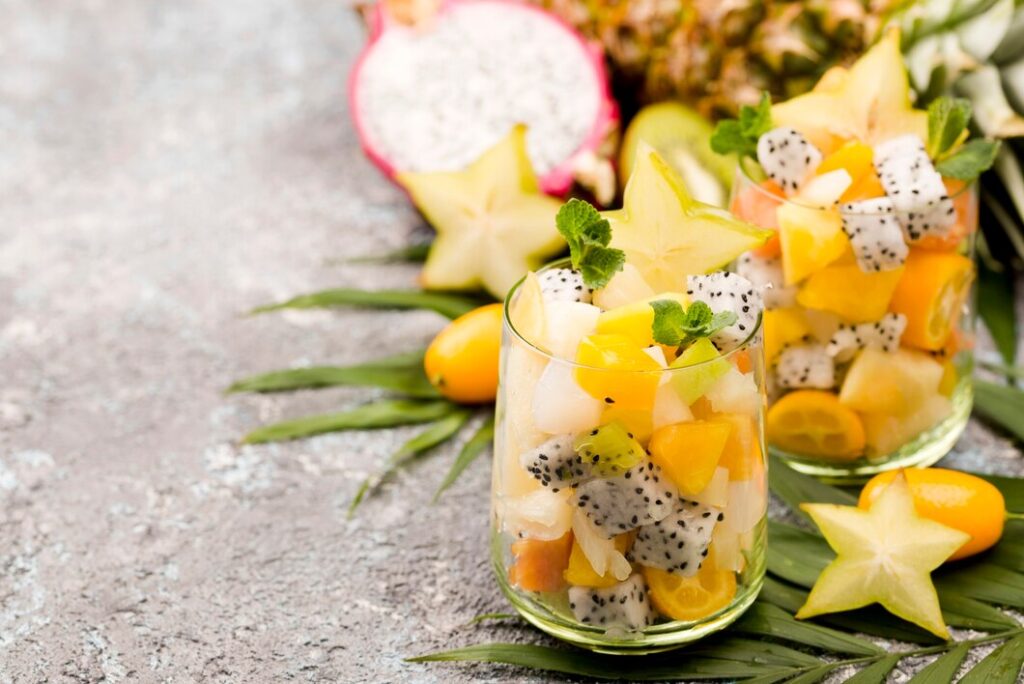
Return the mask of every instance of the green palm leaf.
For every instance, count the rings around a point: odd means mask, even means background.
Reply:
[[[254,430],[243,438],[243,443],[252,444],[297,439],[331,432],[358,429],[373,429],[409,425],[437,420],[457,410],[455,405],[446,401],[423,401],[392,399],[366,404],[344,412],[306,417],[274,424]]]
[[[432,310],[448,318],[455,318],[487,303],[485,300],[471,296],[416,290],[386,290],[370,291],[351,288],[336,288],[299,296],[283,302],[261,306],[253,309],[251,313],[256,314],[288,309],[301,309],[346,306],[381,309],[423,309]]]

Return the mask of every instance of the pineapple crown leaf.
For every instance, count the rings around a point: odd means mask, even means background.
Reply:
[[[768,92],[763,92],[759,104],[755,107],[741,105],[737,119],[726,119],[718,122],[710,139],[711,148],[718,154],[736,153],[741,157],[747,156],[756,157],[757,139],[772,128],[771,111],[771,100]]]
[[[714,313],[706,303],[699,301],[693,302],[684,310],[679,302],[672,300],[654,300],[650,304],[654,311],[654,317],[652,325],[652,336],[656,342],[666,345],[684,347],[703,337],[710,337],[722,329],[736,323],[737,315],[732,310]]]
[[[611,240],[611,229],[609,221],[601,216],[599,212],[587,202],[572,198],[560,208],[556,217],[556,225],[558,232],[565,238],[570,250],[570,257],[573,269],[579,270],[586,285],[591,288],[604,287],[616,272],[622,270],[625,260],[625,254],[620,250],[608,247]]]

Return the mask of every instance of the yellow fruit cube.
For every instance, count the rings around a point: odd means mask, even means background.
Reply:
[[[903,271],[902,267],[889,271],[866,273],[855,264],[839,263],[825,268],[811,275],[798,293],[797,302],[804,307],[835,313],[849,323],[862,323],[876,321],[885,315]]]
[[[766,310],[763,314],[764,342],[765,361],[769,366],[785,346],[801,339],[805,336],[811,334],[811,329],[807,322],[803,311],[796,307]]]
[[[605,334],[595,334],[583,338],[578,347],[576,362],[581,366],[575,370],[577,383],[589,394],[611,406],[627,409],[651,410],[661,377],[661,366],[632,339],[623,335]]]
[[[647,347],[655,344],[652,333],[652,326],[654,318],[654,310],[651,306],[651,301],[662,300],[668,300],[677,301],[685,309],[689,302],[688,298],[684,293],[665,292],[622,306],[601,313],[597,320],[596,330],[597,334],[614,334],[623,335],[632,339],[641,347]]]
[[[783,203],[776,210],[782,254],[784,278],[786,285],[791,285],[799,282],[836,260],[848,249],[849,241],[842,229],[842,222],[839,212],[834,209],[817,209],[792,203]]]
[[[653,420],[651,411],[638,409],[626,408],[615,405],[609,405],[602,414],[600,424],[603,426],[618,422],[639,444],[646,445],[650,439],[653,431]]]
[[[649,447],[652,461],[663,469],[665,474],[677,487],[682,494],[691,495],[702,492],[711,480],[733,428],[730,422],[722,421],[693,421],[666,426],[659,429],[652,435]]]
[[[919,408],[928,398],[939,394],[939,387],[943,374],[943,366],[925,353],[902,348],[890,353],[872,349],[865,349],[858,354],[846,375],[839,395],[840,403],[858,412],[884,413],[905,415]]]
[[[727,423],[731,426],[731,430],[718,465],[728,469],[731,481],[752,479],[763,468],[763,456],[759,436],[760,432],[758,425],[751,416],[738,414],[714,414],[714,419],[720,420]]]

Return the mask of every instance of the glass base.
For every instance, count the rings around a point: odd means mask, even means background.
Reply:
[[[762,587],[765,569],[763,561],[744,573],[750,579],[739,587],[737,595],[729,605],[721,611],[697,621],[676,621],[661,623],[650,627],[638,634],[620,637],[608,637],[601,629],[582,624],[557,613],[542,601],[520,593],[509,585],[499,555],[494,561],[493,566],[498,583],[502,591],[521,616],[532,625],[549,635],[577,646],[599,653],[617,655],[642,655],[670,650],[697,640],[721,630],[739,618],[756,599]]]
[[[800,472],[821,478],[825,482],[840,484],[862,482],[881,472],[910,467],[927,467],[937,462],[950,451],[965,429],[973,406],[973,388],[970,379],[966,378],[959,384],[952,397],[953,410],[950,416],[934,427],[921,433],[914,439],[891,453],[869,459],[865,458],[846,463],[833,463],[788,452],[769,445],[769,452]]]

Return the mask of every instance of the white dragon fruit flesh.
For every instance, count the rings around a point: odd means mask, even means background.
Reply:
[[[610,93],[601,50],[587,43],[577,32],[548,13],[507,0],[446,0],[427,26],[406,26],[391,19],[384,3],[377,3],[370,25],[370,40],[350,74],[349,107],[365,152],[390,177],[397,171],[424,172],[461,170],[504,137],[515,124],[528,125],[527,149],[543,191],[562,195],[572,186],[574,174],[592,164],[595,156],[618,127],[618,108]]]
[[[657,616],[650,603],[646,584],[641,574],[635,573],[626,580],[605,589],[574,586],[569,588],[568,593],[569,605],[576,619],[584,624],[627,632],[637,632],[653,624]]]
[[[789,346],[779,354],[775,369],[775,376],[779,386],[786,388],[806,388],[829,389],[835,385],[835,368],[833,358],[828,353],[825,346],[817,343],[806,343]]]
[[[895,210],[895,215],[901,226],[908,242],[912,244],[927,236],[944,237],[956,222],[955,208],[941,177],[930,160],[922,142],[916,135],[906,135],[884,142],[874,148],[874,165],[882,185]]]
[[[893,201],[886,197],[841,204],[840,211],[843,229],[850,241],[860,269],[865,272],[875,272],[893,270],[903,265],[909,252],[900,223],[896,217]]]
[[[711,340],[720,350],[725,351],[734,348],[747,339],[756,328],[758,319],[763,310],[761,296],[751,282],[742,276],[728,272],[718,272],[706,275],[687,275],[687,293],[693,301],[703,301],[715,313],[731,311],[737,315],[737,323],[720,330],[712,336]]]
[[[894,352],[899,346],[902,335],[907,323],[906,315],[888,312],[880,321],[858,324],[841,324],[826,347],[827,352],[838,362],[850,361],[858,350],[866,348],[878,349],[887,352]]]
[[[769,177],[789,195],[799,189],[809,175],[813,173],[822,160],[821,152],[801,134],[792,128],[782,127],[770,130],[758,139],[757,148],[757,160]]]
[[[707,506],[695,501],[681,500],[677,511],[661,520],[639,528],[633,545],[627,556],[632,561],[645,566],[659,568],[670,573],[686,577],[695,575],[708,555],[708,549],[716,524],[724,519],[724,515],[719,509]]]
[[[585,462],[573,449],[573,434],[563,434],[551,438],[536,448],[520,455],[520,464],[545,487],[550,487],[553,492],[558,492],[561,488],[574,486],[590,476],[590,464]]]
[[[585,285],[581,272],[566,268],[544,270],[538,274],[542,295],[545,302],[574,302],[591,303],[593,290]]]
[[[763,257],[748,251],[737,260],[737,273],[751,282],[760,294],[766,309],[784,308],[795,305],[798,288],[794,286],[785,286],[781,257]]]
[[[577,505],[607,539],[636,528],[662,519],[672,513],[678,500],[678,491],[668,478],[663,476],[660,468],[647,458],[618,477],[593,479],[577,486]]]

